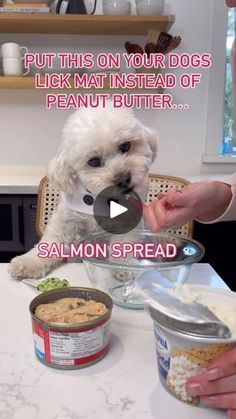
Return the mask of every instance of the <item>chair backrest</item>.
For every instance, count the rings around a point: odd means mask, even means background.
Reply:
[[[57,187],[45,176],[42,179],[39,186],[37,207],[36,224],[36,228],[37,232],[40,237],[42,236],[51,216],[53,212],[57,207],[60,199],[60,193]],[[156,174],[149,174],[150,183],[149,190],[146,202],[150,202],[157,197],[158,192],[166,192],[170,188],[180,189],[190,183],[186,179],[175,177]],[[193,222],[188,222],[180,228],[176,230],[168,230],[180,235],[191,237],[193,229]]]
[[[51,216],[53,212],[57,207],[59,203],[60,197],[60,193],[57,187],[45,176],[41,180],[39,186],[37,203],[36,224],[36,229],[37,233],[40,237],[42,236]]]

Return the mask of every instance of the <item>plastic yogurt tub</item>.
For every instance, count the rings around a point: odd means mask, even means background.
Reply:
[[[203,372],[213,360],[223,353],[229,350],[236,345],[236,330],[231,331],[231,338],[227,339],[203,338],[192,336],[184,331],[167,328],[164,323],[160,324],[157,320],[155,309],[151,311],[154,324],[154,328],[156,351],[159,376],[162,385],[173,395],[184,402],[195,405],[199,405],[199,398],[190,396],[186,393],[185,386],[188,379]],[[199,293],[211,303],[218,305],[235,309],[235,317],[236,315],[236,293],[229,290],[218,289],[205,286],[189,285],[189,290]]]

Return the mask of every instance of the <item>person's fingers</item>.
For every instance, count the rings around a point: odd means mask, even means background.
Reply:
[[[159,192],[157,195],[157,197],[159,200],[166,196],[166,194],[162,192]]]
[[[236,374],[231,376],[226,377],[213,381],[207,381],[203,376],[199,378],[193,378],[187,382],[186,387],[187,393],[193,396],[199,396],[216,395],[225,393],[229,393],[236,392]],[[236,399],[235,401],[235,409],[236,407]]]
[[[236,347],[226,352],[220,356],[209,365],[205,372],[205,378],[210,381],[215,380],[219,378],[224,377],[231,375],[236,374]]]
[[[148,226],[151,231],[156,232],[164,230],[175,227],[172,223],[175,223],[175,216],[171,217],[170,214],[172,210],[174,210],[166,201],[164,196],[161,200],[156,200],[148,205],[143,207],[143,216]]]
[[[236,410],[229,409],[227,412],[228,415],[228,419],[236,419]]]
[[[166,194],[166,199],[168,203],[172,206],[182,207],[185,206],[190,205],[189,197],[185,189],[185,193],[181,193],[184,192],[180,189],[169,189]]]
[[[153,232],[157,232],[161,230],[156,216],[154,208],[151,204],[147,206],[144,205],[143,208],[143,215],[144,219],[146,222],[149,229]]]
[[[161,199],[153,201],[148,205],[143,207],[143,216],[150,230],[154,232],[165,230],[169,228],[178,228],[187,222],[188,222],[191,217],[191,206],[189,205],[181,207],[175,206],[170,203],[172,196],[182,195],[181,193],[175,190],[169,190]]]
[[[175,221],[175,217],[172,213],[174,210],[174,208],[170,206],[170,204],[166,201],[166,197],[160,200],[153,208],[155,216],[158,221],[159,227],[162,229],[172,228]]]
[[[168,201],[167,200],[167,196],[160,201],[159,205],[155,205],[154,208],[155,213],[157,220],[158,218],[158,223],[161,229],[174,228],[178,228],[184,224],[185,222],[189,221],[190,215],[190,210],[187,206],[187,208],[183,207],[172,207]]]
[[[202,396],[200,401],[207,405],[215,408],[228,409],[236,409],[236,393],[227,393],[229,394],[225,394],[206,396]]]

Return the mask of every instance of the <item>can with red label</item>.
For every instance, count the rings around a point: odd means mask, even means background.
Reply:
[[[29,308],[31,313],[33,332],[35,353],[37,358],[43,363],[51,367],[61,369],[77,369],[92,365],[102,359],[107,353],[109,348],[110,328],[111,315],[113,303],[109,295],[99,290],[90,288],[74,287],[69,287],[45,292],[35,298],[32,301]],[[43,321],[35,316],[36,307],[42,304],[48,304],[65,297],[74,298],[82,298],[86,300],[93,300],[105,304],[108,310],[105,314],[97,318],[84,323],[76,324],[63,324]]]

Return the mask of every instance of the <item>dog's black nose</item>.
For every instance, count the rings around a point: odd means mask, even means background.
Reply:
[[[129,186],[131,181],[131,177],[130,173],[128,173],[123,175],[122,175],[116,178],[114,182],[115,185],[119,187],[125,187]]]

